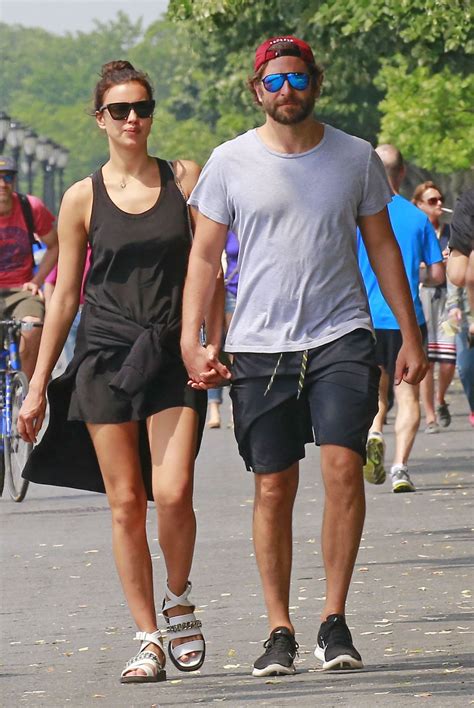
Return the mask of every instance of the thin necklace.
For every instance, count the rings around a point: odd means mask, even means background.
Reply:
[[[125,182],[125,178],[122,178],[120,182],[120,186],[122,189],[126,188],[127,184],[127,182]]]

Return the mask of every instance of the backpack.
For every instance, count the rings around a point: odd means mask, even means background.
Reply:
[[[35,268],[34,252],[34,248],[39,245],[38,241],[35,236],[35,228],[33,212],[30,202],[26,194],[17,193],[19,200],[25,223],[27,227],[28,234],[31,247],[31,254],[33,265]]]

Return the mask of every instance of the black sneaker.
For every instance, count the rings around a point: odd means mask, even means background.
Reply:
[[[268,640],[264,643],[265,653],[256,660],[254,664],[253,675],[259,677],[283,674],[287,675],[296,673],[294,661],[299,646],[290,630],[286,627],[278,627],[272,631]]]
[[[323,662],[323,670],[334,669],[358,669],[363,668],[361,657],[353,645],[352,641],[352,637],[343,615],[333,614],[328,616],[327,620],[322,623],[318,634],[317,645],[315,652],[315,656]]]

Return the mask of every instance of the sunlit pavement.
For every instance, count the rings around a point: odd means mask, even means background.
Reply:
[[[197,547],[193,575],[193,595],[207,640],[207,660],[198,674],[180,674],[169,662],[167,683],[120,686],[119,675],[125,661],[137,651],[132,623],[123,601],[111,553],[109,513],[104,496],[54,488],[30,486],[25,502],[17,505],[4,496],[0,503],[2,518],[2,662],[1,706],[179,706],[222,702],[235,706],[409,706],[414,705],[467,706],[472,698],[468,686],[474,635],[472,620],[472,470],[473,432],[468,422],[465,400],[457,383],[450,394],[452,425],[437,435],[418,434],[409,471],[418,491],[414,494],[393,494],[388,480],[382,487],[367,486],[368,516],[349,599],[347,619],[366,668],[359,672],[322,673],[313,653],[324,594],[324,576],[319,545],[322,499],[318,450],[309,446],[302,470],[294,527],[295,549],[291,606],[300,649],[296,676],[256,679],[250,676],[252,661],[259,655],[268,632],[251,543],[252,475],[246,472],[238,456],[225,403],[223,428],[206,432],[196,474]],[[155,514],[150,506],[148,527],[155,567],[157,605],[161,605],[164,571],[157,538]],[[387,427],[387,464],[393,449],[393,414]]]

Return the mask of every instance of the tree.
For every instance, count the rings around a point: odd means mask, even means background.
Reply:
[[[430,98],[430,87],[453,86],[456,99],[464,106],[468,102],[474,45],[472,31],[472,12],[470,4],[460,0],[310,0],[288,3],[284,0],[171,0],[168,14],[185,28],[194,48],[193,73],[199,82],[199,74],[205,74],[208,86],[199,85],[199,103],[196,112],[213,110],[212,119],[215,124],[232,109],[254,118],[249,102],[238,89],[250,67],[253,52],[259,41],[269,36],[281,34],[297,34],[308,40],[316,50],[317,59],[327,66],[324,91],[318,107],[318,115],[324,120],[376,143],[380,130],[398,144],[406,144],[410,157],[429,169],[435,161],[440,172],[464,168],[473,158],[472,138],[473,114],[464,110],[453,110],[446,119],[431,119],[429,135],[422,129],[426,117],[440,113],[439,91]],[[412,117],[409,127],[413,139],[407,144],[406,136],[407,122],[401,121],[402,111],[397,99],[397,91],[403,92],[403,110]],[[448,150],[450,136],[463,144],[453,151]],[[418,95],[423,95],[423,111],[417,110]],[[407,89],[399,85],[402,80],[407,83]]]

